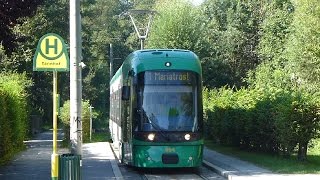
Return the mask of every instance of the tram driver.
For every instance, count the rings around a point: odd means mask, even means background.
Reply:
[[[169,96],[168,103],[169,110],[168,111],[168,121],[169,121],[168,125],[168,129],[169,131],[176,130],[178,125],[179,120],[179,116],[178,103],[179,101],[177,96],[173,95],[171,96]]]

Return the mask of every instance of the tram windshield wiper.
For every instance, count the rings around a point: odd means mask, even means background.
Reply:
[[[154,121],[156,118],[154,114],[152,112],[150,117],[150,119],[147,115],[144,109],[141,109],[137,111],[140,113],[140,118],[141,116],[143,120],[152,126],[152,128],[154,128],[165,140],[169,141],[170,139],[165,133],[159,125]]]
[[[158,124],[157,123],[156,124],[154,120],[156,119],[155,115],[152,113],[151,112],[151,117],[149,117],[151,118],[147,117],[149,121],[153,128],[157,130],[157,132],[159,132],[165,139],[169,141],[170,139],[164,132]]]
[[[144,121],[145,119],[147,123],[148,122],[152,127],[153,128],[159,132],[162,137],[169,141],[170,140],[169,137],[168,137],[157,123],[155,123],[154,119],[156,119],[155,115],[152,113],[151,112],[151,117],[149,118],[143,108],[142,111],[139,111],[143,114],[141,114],[144,119]]]

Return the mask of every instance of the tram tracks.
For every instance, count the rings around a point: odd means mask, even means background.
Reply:
[[[202,166],[197,169],[184,168],[174,169],[164,169],[150,170],[141,174],[142,179],[147,180],[197,180],[224,180],[225,178],[217,174],[211,170],[206,167]]]
[[[208,180],[208,178],[194,174],[180,175],[156,175],[144,174],[142,178],[145,180],[165,180],[169,179],[176,180],[201,180],[205,179],[203,180]]]
[[[172,175],[156,175],[158,176],[152,175],[144,175],[142,178],[142,179],[147,180],[169,180],[167,179],[176,180],[203,180],[201,179],[207,180],[207,178],[201,176],[195,175],[178,175],[180,176]]]
[[[131,180],[135,179],[152,180],[223,180],[227,179],[218,174],[211,169],[205,166],[201,166],[198,168],[145,168],[147,169],[141,168],[133,168],[129,166],[122,164],[123,165],[119,168],[123,170],[125,180],[127,179]],[[116,161],[118,161],[119,165],[117,149],[114,148],[110,142],[110,146],[114,154]]]

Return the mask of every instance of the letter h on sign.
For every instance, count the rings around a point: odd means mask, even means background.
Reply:
[[[46,54],[49,54],[49,49],[52,48],[54,49],[54,54],[57,54],[58,52],[58,43],[56,37],[54,40],[54,44],[52,45],[49,44],[49,39],[46,39]]]

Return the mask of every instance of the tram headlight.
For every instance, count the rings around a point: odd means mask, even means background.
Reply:
[[[170,67],[172,65],[171,62],[165,62],[165,66],[168,67]]]
[[[185,134],[184,138],[186,139],[184,140],[188,140],[187,141],[191,139],[191,135],[189,134]]]
[[[153,133],[151,133],[147,136],[148,140],[153,141],[155,137],[155,134]]]

